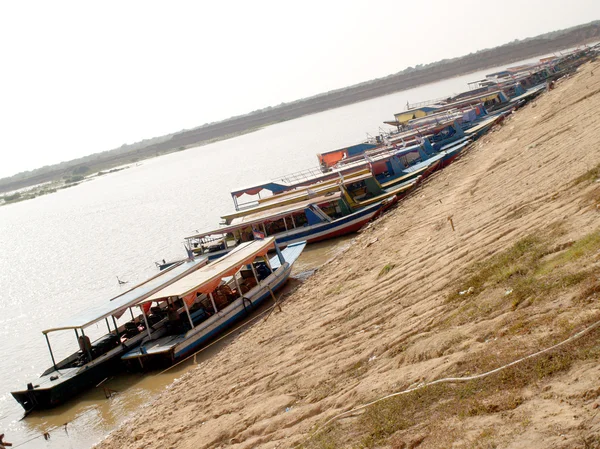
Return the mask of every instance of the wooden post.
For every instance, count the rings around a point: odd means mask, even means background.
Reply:
[[[453,233],[455,230],[452,218],[451,216],[448,216],[447,220],[450,222]]]

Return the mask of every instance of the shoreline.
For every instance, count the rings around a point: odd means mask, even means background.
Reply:
[[[93,170],[107,169],[195,147],[245,134],[271,125],[388,95],[469,74],[490,68],[512,64],[516,62],[598,41],[598,31],[596,23],[592,22],[586,26],[589,33],[583,34],[576,26],[550,39],[542,35],[527,40],[505,44],[491,49],[484,49],[477,53],[432,63],[419,68],[408,68],[398,73],[302,99],[274,107],[269,107],[242,115],[203,125],[199,127],[149,139],[147,144],[140,142],[114,150],[94,154],[48,167],[49,171],[10,181],[14,176],[0,179],[0,193],[17,190],[27,187],[55,180],[82,165],[91,164],[90,156],[106,155],[101,162],[94,162],[100,167]]]
[[[285,301],[282,313],[274,313],[268,321],[249,328],[211,361],[191,370],[98,444],[102,448],[175,447],[336,447],[342,445],[409,447],[469,446],[482,441],[501,447],[571,447],[598,435],[595,417],[600,350],[593,337],[488,381],[426,389],[408,399],[392,399],[313,432],[336,415],[393,392],[439,378],[481,373],[562,340],[600,317],[598,277],[600,273],[598,215],[600,204],[600,156],[594,148],[600,135],[600,114],[594,106],[600,96],[600,62],[591,62],[522,109],[475,143],[461,159],[428,179],[395,208],[357,236],[350,247],[322,267]]]

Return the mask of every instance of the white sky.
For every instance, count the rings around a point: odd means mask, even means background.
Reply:
[[[600,0],[504,0],[500,2],[430,0],[360,1],[229,1],[164,2],[142,1],[63,2],[58,1],[3,1],[0,6],[0,177],[131,143],[303,97],[397,72],[409,66],[449,58],[546,32],[600,19]]]

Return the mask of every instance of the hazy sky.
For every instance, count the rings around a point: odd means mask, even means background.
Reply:
[[[499,2],[430,0],[361,1],[237,1],[155,2],[149,1],[57,2],[4,1],[0,7],[0,125],[1,141],[0,177],[172,132],[393,73],[410,66],[456,56],[549,31],[600,19],[600,0],[506,0]]]

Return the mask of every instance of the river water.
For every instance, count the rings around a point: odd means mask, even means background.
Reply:
[[[162,375],[123,375],[110,380],[104,385],[119,392],[107,400],[103,388],[96,388],[57,409],[32,414],[22,420],[23,411],[8,392],[23,387],[52,364],[41,331],[92,304],[105,301],[156,272],[154,261],[184,256],[183,238],[198,230],[216,226],[221,215],[234,209],[228,191],[288,173],[317,166],[316,153],[346,146],[364,140],[367,132],[375,136],[385,120],[392,120],[394,112],[403,111],[406,103],[441,97],[467,90],[467,83],[495,70],[491,68],[486,70],[273,125],[249,134],[153,159],[59,192],[20,203],[0,207],[0,356],[0,433],[5,432],[7,441],[30,448],[86,448],[97,442],[194,365],[190,361]],[[310,246],[294,268],[296,273],[308,270],[323,263],[351,241],[346,239]],[[77,349],[74,333],[51,333],[51,340],[57,360]],[[229,342],[226,338],[203,353],[199,358],[210,364],[210,356]],[[106,330],[100,325],[95,331],[98,336]],[[51,432],[49,441],[42,438],[43,432]],[[117,276],[129,284],[119,287]]]

